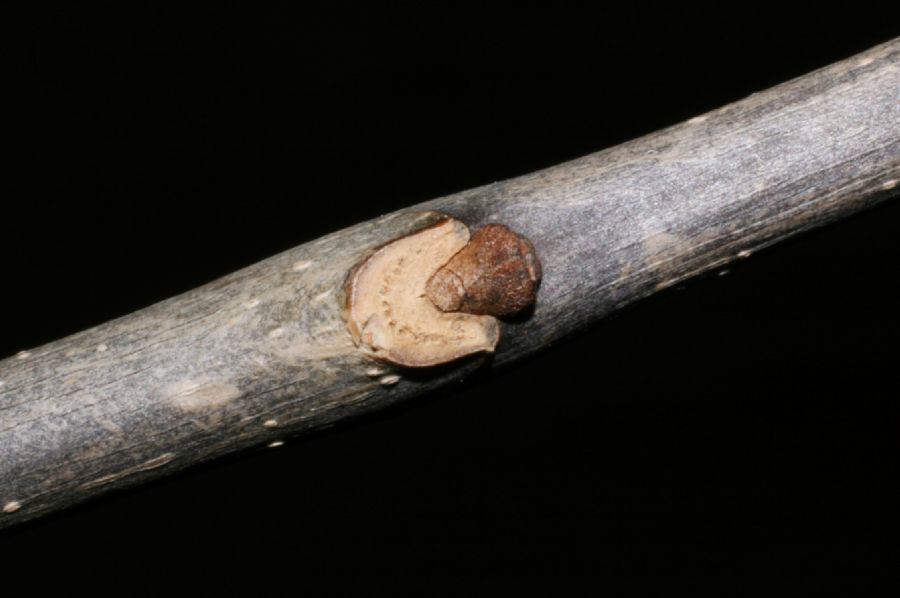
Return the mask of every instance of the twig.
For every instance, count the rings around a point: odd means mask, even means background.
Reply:
[[[212,283],[130,315],[0,362],[0,527],[22,521],[109,491],[161,476],[211,458],[317,429],[436,389],[478,367],[496,368],[524,357],[630,303],[687,278],[751,254],[762,247],[872,205],[895,194],[900,176],[900,41],[895,41],[668,129],[550,169],[424,203],[336,233],[288,251]],[[347,275],[374,249],[449,215],[472,227],[501,222],[531,240],[544,268],[535,310],[527,317],[501,324],[501,339],[492,360],[470,359],[437,368],[405,370],[374,361],[355,345],[342,312]]]

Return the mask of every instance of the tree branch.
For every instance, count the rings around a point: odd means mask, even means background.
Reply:
[[[687,278],[751,254],[764,246],[872,205],[895,194],[900,176],[900,41],[894,40],[860,55],[657,133],[539,172],[427,202],[338,232],[298,247],[157,305],[0,362],[0,527],[68,506],[109,490],[132,485],[228,453],[329,426],[341,420],[430,392],[480,367],[495,368],[527,356],[622,307]],[[531,240],[544,268],[535,308],[529,317],[501,324],[501,340],[492,359],[470,359],[437,368],[403,370],[375,362],[355,347],[343,316],[343,290],[349,271],[376,248],[449,215],[473,227],[502,222]]]

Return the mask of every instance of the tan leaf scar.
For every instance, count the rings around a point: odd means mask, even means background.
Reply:
[[[351,272],[346,287],[346,315],[350,332],[356,345],[373,358],[404,367],[425,367],[439,365],[476,353],[493,353],[499,339],[500,330],[497,318],[525,313],[534,303],[541,276],[541,265],[533,246],[528,240],[501,224],[490,224],[478,229],[470,236],[468,226],[448,216],[429,227],[391,242],[378,249]]]

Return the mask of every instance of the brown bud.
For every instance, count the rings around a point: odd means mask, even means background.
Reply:
[[[468,243],[428,280],[426,290],[429,299],[443,312],[460,312],[501,317],[519,314],[533,305],[541,277],[541,265],[533,246],[527,239],[501,224],[489,224],[475,231]]]

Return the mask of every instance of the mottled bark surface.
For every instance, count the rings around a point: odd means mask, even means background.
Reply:
[[[165,474],[214,457],[327,426],[342,419],[425,393],[480,367],[493,368],[524,357],[634,301],[691,276],[750,255],[759,248],[866,207],[896,194],[900,173],[900,42],[893,41],[850,59],[668,129],[550,169],[431,201],[336,233],[288,251],[195,290],[130,315],[0,362],[0,527],[28,519],[104,492]],[[502,324],[501,340],[493,357],[413,376],[374,363],[355,348],[342,316],[342,288],[350,269],[379,245],[433,223],[446,213],[473,227],[500,222],[531,239],[544,267],[535,309],[528,318]]]

